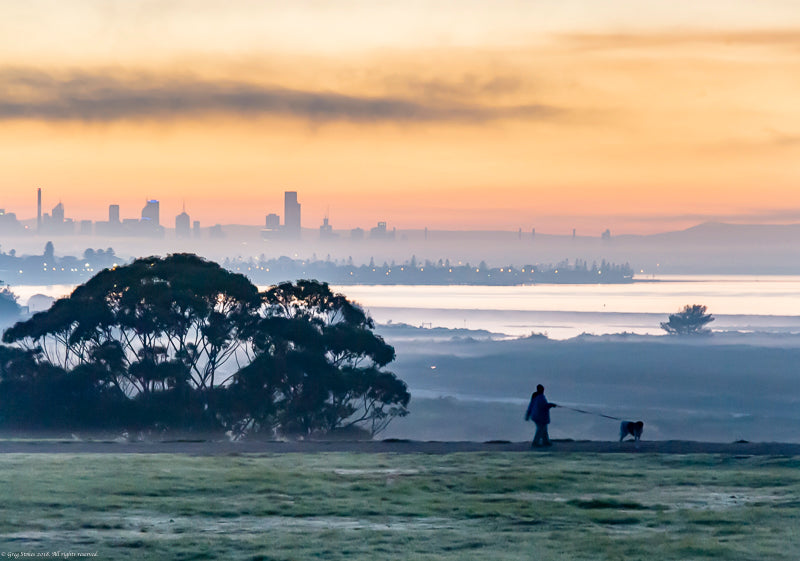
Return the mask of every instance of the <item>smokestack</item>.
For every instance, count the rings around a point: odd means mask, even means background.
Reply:
[[[37,233],[41,231],[42,215],[42,197],[41,188],[37,188]]]

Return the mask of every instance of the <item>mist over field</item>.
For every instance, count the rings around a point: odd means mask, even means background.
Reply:
[[[620,422],[595,415],[576,412],[568,407],[645,423],[644,439],[731,442],[736,440],[799,442],[800,434],[800,379],[795,371],[800,357],[800,336],[721,334],[690,340],[660,336],[585,336],[559,342],[537,336],[508,340],[494,340],[482,334],[457,333],[453,338],[428,338],[422,330],[382,327],[380,332],[396,347],[398,358],[392,369],[409,384],[412,396],[410,415],[391,424],[384,436],[425,440],[530,440],[535,426],[523,420],[530,393],[542,382],[549,400],[565,406],[551,411],[550,435],[554,438],[617,440]]]

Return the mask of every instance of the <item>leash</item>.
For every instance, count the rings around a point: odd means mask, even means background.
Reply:
[[[616,417],[607,415],[600,413],[588,411],[571,407],[561,405],[557,405],[558,408],[568,409],[580,413],[598,416],[609,419],[614,420],[622,421],[623,419]]]

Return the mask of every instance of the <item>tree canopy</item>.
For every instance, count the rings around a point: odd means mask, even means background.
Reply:
[[[139,259],[125,266],[104,270],[44,311],[6,330],[2,339],[9,344],[0,356],[0,423],[20,423],[27,406],[29,422],[47,425],[110,425],[144,428],[195,428],[231,430],[238,434],[253,433],[309,435],[354,426],[376,434],[395,417],[406,414],[409,395],[405,384],[385,368],[394,358],[394,349],[373,332],[374,324],[359,306],[332,292],[327,284],[307,279],[278,285],[261,293],[247,278],[191,254],[179,254]],[[51,391],[63,384],[81,397],[65,404]],[[46,402],[59,407],[41,407]]]
[[[715,319],[711,314],[706,314],[707,308],[705,305],[696,305],[686,305],[683,309],[676,313],[669,316],[669,321],[660,323],[660,327],[672,335],[698,335],[711,333],[705,326]]]
[[[17,296],[6,287],[2,285],[2,281],[0,281],[0,323],[4,320],[14,320],[18,318],[21,312],[21,308],[17,301]]]

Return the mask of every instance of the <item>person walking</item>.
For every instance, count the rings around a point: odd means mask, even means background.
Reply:
[[[548,432],[548,425],[550,422],[550,415],[549,410],[557,406],[557,404],[548,402],[544,394],[544,389],[543,385],[539,384],[536,390],[532,395],[525,418],[533,420],[536,426],[536,431],[530,447],[552,446]]]

